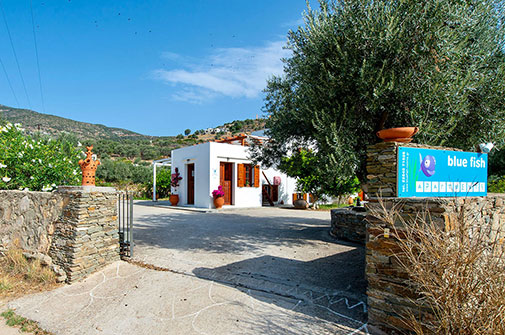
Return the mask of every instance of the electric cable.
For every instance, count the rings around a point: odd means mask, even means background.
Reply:
[[[33,0],[30,0],[30,7],[32,23],[33,36],[34,40],[35,51],[37,64],[38,76],[41,99],[41,100],[43,112],[46,113],[45,108],[44,96],[43,93],[41,76],[39,60],[38,48],[36,36],[35,22],[34,18],[33,9]]]
[[[12,50],[15,57],[16,63],[23,87],[28,103],[30,109],[32,109],[31,104],[31,102],[29,98],[25,83],[21,70],[18,59],[17,54],[16,54],[13,42],[9,27],[7,21],[4,9],[2,3],[2,1],[0,0],[0,10],[1,10],[5,25],[7,29],[8,34]]]
[[[0,64],[2,68],[6,78],[9,86],[16,102],[16,107],[20,108],[18,97],[17,99],[17,95],[16,95],[9,77],[3,62],[1,58],[0,59]]]

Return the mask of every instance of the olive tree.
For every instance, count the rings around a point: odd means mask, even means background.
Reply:
[[[357,175],[362,182],[365,178],[366,146],[377,142],[376,131],[385,128],[404,126],[417,126],[421,129],[414,141],[427,144],[449,146],[470,150],[478,143],[493,141],[499,147],[505,143],[505,108],[504,1],[484,0],[477,1],[341,0],[321,0],[316,11],[309,6],[304,14],[304,24],[288,33],[287,47],[293,54],[284,60],[284,73],[269,80],[265,92],[266,134],[272,139],[265,145],[253,147],[252,156],[267,166],[277,165],[285,157],[301,148],[309,148],[315,153],[317,160],[315,175],[337,180],[346,180]]]

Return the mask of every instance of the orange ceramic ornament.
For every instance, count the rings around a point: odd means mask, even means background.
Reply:
[[[90,145],[92,146],[87,147],[86,158],[85,160],[80,160],[79,163],[82,173],[82,186],[95,186],[95,175],[98,165],[100,165],[100,161],[93,158],[92,150],[94,146]]]

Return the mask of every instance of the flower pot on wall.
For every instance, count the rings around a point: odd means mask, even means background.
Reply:
[[[214,205],[216,209],[221,209],[224,204],[224,197],[217,197],[215,198],[214,199]]]
[[[401,127],[397,128],[393,128],[380,130],[376,134],[378,137],[386,142],[402,142],[407,143],[411,141],[413,136],[419,131],[419,127]]]
[[[179,196],[176,194],[171,194],[169,198],[169,200],[172,206],[176,206],[178,204],[179,200]]]

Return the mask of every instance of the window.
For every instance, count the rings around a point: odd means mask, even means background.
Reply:
[[[237,187],[260,187],[260,171],[259,166],[255,166],[251,164],[238,164],[237,175]]]

